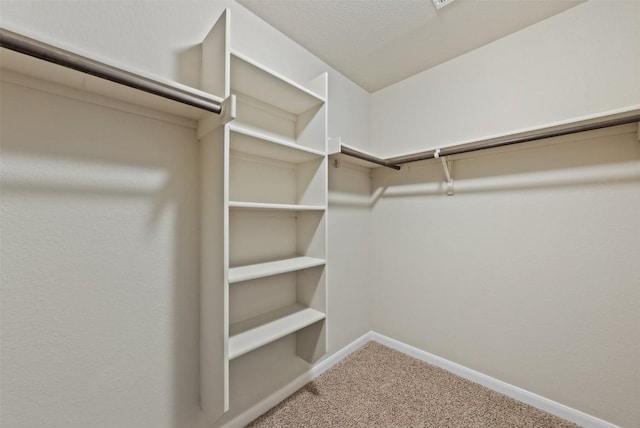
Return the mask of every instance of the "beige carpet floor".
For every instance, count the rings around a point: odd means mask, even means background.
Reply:
[[[284,401],[251,423],[249,427],[475,427],[559,427],[574,428],[578,426],[462,378],[444,370],[411,357],[374,342],[369,343],[296,392]]]

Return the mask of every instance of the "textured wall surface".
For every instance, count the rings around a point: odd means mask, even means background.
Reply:
[[[443,173],[440,163],[431,161],[411,168],[407,174],[380,171],[373,181],[374,192],[382,192],[373,209],[372,320],[373,330],[623,427],[639,425],[640,375],[637,364],[640,353],[640,268],[636,260],[640,250],[640,149],[634,125],[627,125],[624,134],[615,135],[616,129],[568,139],[562,144],[505,150],[500,153],[483,152],[454,162],[455,196],[446,196],[442,188]]]
[[[198,321],[198,148],[194,130],[155,120],[14,85],[2,83],[2,198],[1,202],[2,310],[2,419],[2,427],[167,427],[193,425],[198,409]]]
[[[370,311],[371,237],[371,215],[369,203],[370,185],[369,170],[345,167],[336,168],[329,166],[329,221],[328,225],[330,233],[328,243],[329,267],[329,296],[328,333],[332,338],[329,349],[329,353],[337,351],[351,342],[357,337],[369,331],[371,327],[369,315]]]
[[[640,250],[640,226],[636,213],[640,205],[640,151],[635,128],[630,124],[621,135],[617,129],[565,138],[559,146],[546,141],[526,146],[468,155],[454,162],[455,197],[444,197],[442,165],[433,161],[411,166],[407,175],[378,170],[371,186],[378,200],[373,209],[372,329],[502,380],[622,426],[636,426],[640,421],[636,403],[640,400],[638,361],[640,353],[640,274],[635,259]],[[588,2],[373,94],[371,118],[372,147],[375,153],[390,155],[444,146],[640,105],[640,3],[634,1]]]

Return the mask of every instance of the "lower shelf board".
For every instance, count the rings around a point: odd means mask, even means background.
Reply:
[[[228,358],[231,360],[247,353],[267,344],[304,328],[325,318],[325,314],[317,310],[297,304],[244,321],[232,324],[230,327],[230,335],[228,345]]]

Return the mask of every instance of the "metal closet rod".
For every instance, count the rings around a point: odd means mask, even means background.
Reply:
[[[175,87],[96,61],[5,29],[0,27],[0,47],[14,51],[68,68],[72,69],[104,79],[181,103],[214,113],[220,114],[221,110],[220,103]]]
[[[631,116],[621,118],[604,120],[597,122],[569,127],[560,129],[541,132],[524,136],[508,138],[491,142],[478,142],[443,148],[439,149],[439,157],[449,156],[522,143],[595,130],[632,123],[640,122],[640,114],[636,114]],[[341,147],[341,153],[397,170],[401,169],[399,165],[408,163],[431,159],[435,158],[436,149],[417,153],[384,159],[369,155],[347,147]]]
[[[363,160],[383,166],[400,171],[401,167],[400,166],[391,164],[383,159],[364,153],[358,151],[349,147],[341,146],[340,150],[342,154],[343,154]]]

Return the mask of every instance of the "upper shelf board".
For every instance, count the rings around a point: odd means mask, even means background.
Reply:
[[[232,122],[228,125],[231,133],[231,150],[282,161],[296,163],[300,163],[312,160],[317,160],[324,157],[324,153],[307,147],[295,144],[293,141],[275,137],[269,134],[264,133],[246,126],[236,124]]]
[[[297,115],[309,110],[325,102],[324,98],[301,85],[249,58],[231,49],[231,92],[239,92],[293,114]]]

